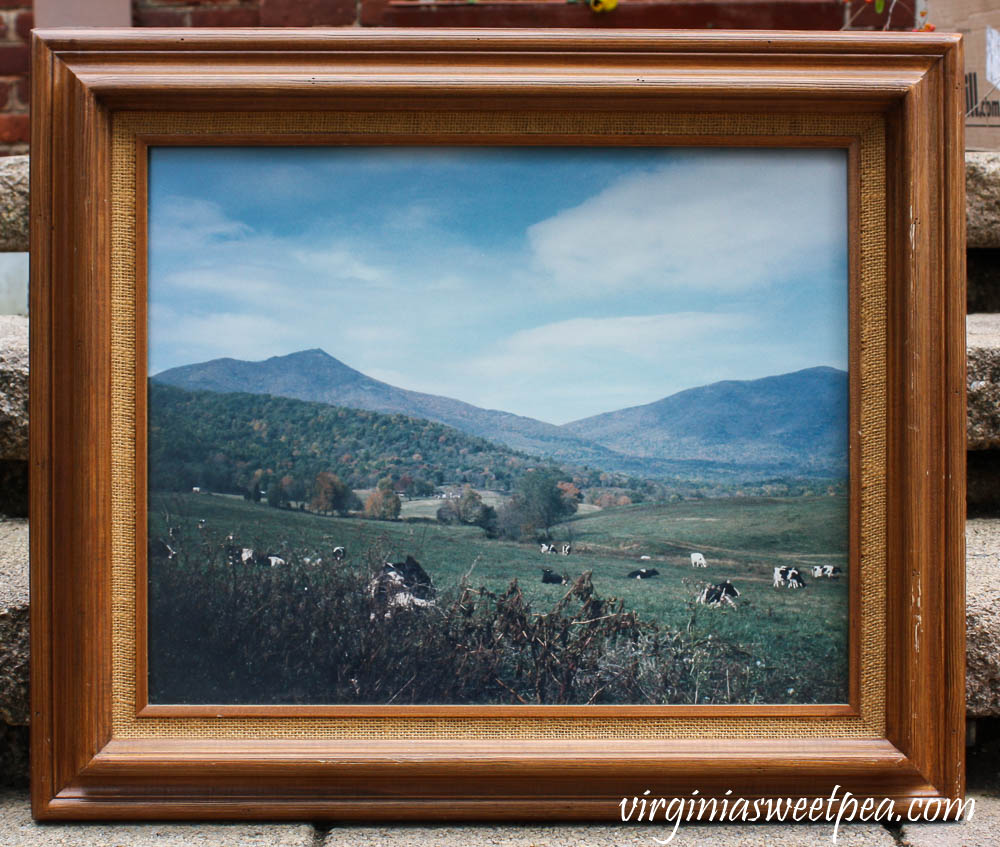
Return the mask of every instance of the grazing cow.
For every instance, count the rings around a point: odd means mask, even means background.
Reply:
[[[838,579],[843,572],[840,567],[829,565],[823,565],[823,576],[832,579]]]
[[[434,607],[436,602],[434,598],[436,591],[429,576],[412,556],[407,556],[405,562],[399,563],[384,562],[381,572],[368,583],[368,592],[371,597],[385,608],[383,618],[390,618],[394,608],[403,608],[410,609]],[[373,611],[369,619],[374,620],[376,616]]]
[[[551,584],[565,585],[568,581],[566,577],[556,573],[552,570],[548,568],[542,568],[542,583]]]
[[[789,566],[787,567],[775,567],[773,573],[773,584],[776,589],[785,586],[793,589],[797,589],[807,587],[800,570],[795,567]]]
[[[341,546],[338,546],[333,549],[333,558],[337,561],[343,561],[346,555],[345,547]]]
[[[640,557],[640,561],[649,561],[651,560],[651,556],[647,555],[641,555]]]
[[[544,554],[555,553],[556,551],[556,546],[554,543],[550,544],[545,542],[540,542],[540,552]]]
[[[561,546],[559,551],[561,555],[570,555],[571,551],[571,544],[567,543],[563,543]]]
[[[648,579],[659,575],[658,569],[650,568],[642,568],[630,572],[627,576],[628,579]]]
[[[697,602],[715,608],[719,608],[724,605],[728,605],[736,609],[734,600],[740,596],[739,590],[734,586],[729,579],[721,583],[713,585],[707,585],[698,596]]]
[[[691,566],[704,568],[707,567],[707,563],[703,554],[699,552],[694,552],[690,554]]]

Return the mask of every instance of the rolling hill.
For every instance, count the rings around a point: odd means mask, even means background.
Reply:
[[[151,381],[193,391],[262,394],[434,421],[519,451],[560,462],[646,477],[743,481],[775,476],[843,476],[846,470],[847,373],[824,366],[752,381],[726,381],[683,391],[650,404],[610,412],[559,426],[503,411],[484,409],[455,399],[402,389],[364,375],[318,348],[256,362],[225,358],[170,369],[152,377]]]
[[[502,445],[497,445],[438,423],[397,414],[384,414],[261,394],[190,391],[151,382],[149,389],[149,481],[152,490],[189,490],[193,485],[220,492],[244,492],[253,473],[260,469],[279,478],[288,475],[308,489],[319,471],[333,471],[351,488],[371,488],[386,474],[406,475],[432,485],[469,483],[481,488],[506,489],[529,467],[539,463]]]
[[[612,469],[618,462],[612,451],[564,431],[558,426],[503,411],[483,409],[454,399],[399,388],[364,375],[320,349],[311,349],[258,362],[251,362],[226,358],[170,369],[154,376],[153,381],[189,390],[266,394],[390,414],[400,414],[442,423],[470,434],[505,444],[513,449],[537,455]]]

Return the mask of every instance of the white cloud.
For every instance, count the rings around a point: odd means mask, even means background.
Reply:
[[[169,307],[152,305],[150,309],[149,349],[156,355],[150,362],[150,372],[155,373],[178,362],[197,362],[223,357],[251,360],[261,360],[279,352],[286,353],[300,349],[295,328],[286,322],[265,315],[222,312],[199,314],[177,311]]]
[[[227,268],[205,267],[174,271],[151,281],[151,298],[156,298],[162,292],[170,294],[171,298],[176,298],[177,292],[184,292],[189,297],[196,294],[222,297],[231,302],[238,302],[270,306],[274,306],[277,300],[288,297],[288,284],[271,269],[256,267],[252,265],[234,265]]]
[[[344,246],[321,249],[293,249],[289,252],[290,264],[294,264],[303,269],[323,275],[328,278],[375,283],[386,281],[386,272],[365,261],[349,248]]]
[[[845,171],[833,157],[825,168],[818,168],[814,160],[745,153],[737,157],[708,157],[627,176],[585,201],[529,228],[528,238],[536,267],[563,290],[588,296],[645,288],[707,289],[730,293],[766,285],[813,267],[826,268],[846,251],[846,208],[842,202],[830,203],[830,197],[844,197]]]
[[[227,217],[219,204],[213,201],[188,196],[170,195],[154,205],[151,212],[150,229],[153,249],[175,252],[195,249],[222,242],[244,239],[253,232],[246,223]]]
[[[575,318],[515,332],[501,344],[497,351],[475,360],[473,367],[499,375],[544,369],[551,363],[565,362],[582,356],[601,358],[626,356],[630,358],[655,362],[680,351],[724,343],[729,334],[744,330],[752,322],[744,315],[718,313],[677,312],[663,314],[598,318]]]

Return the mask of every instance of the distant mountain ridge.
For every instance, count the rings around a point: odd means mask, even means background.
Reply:
[[[790,463],[812,470],[846,468],[848,444],[848,373],[829,367],[815,367],[786,374],[747,381],[728,380],[679,392],[652,403],[605,413],[566,424],[561,428],[618,452],[643,457],[723,461],[753,463]]]
[[[399,388],[367,376],[317,348],[256,362],[225,358],[171,369],[154,376],[153,380],[189,390],[266,394],[390,414],[402,414],[446,424],[467,433],[505,444],[513,449],[537,455],[597,465],[615,461],[611,450],[587,442],[555,425],[497,410],[487,410],[458,400]]]
[[[672,477],[757,478],[769,475],[843,476],[846,470],[847,406],[847,373],[822,367],[751,381],[728,381],[683,391],[651,404],[602,414],[560,426],[498,410],[487,410],[455,399],[402,389],[367,376],[317,348],[255,362],[225,358],[169,369],[151,380],[192,391],[264,394],[431,420],[524,452],[554,460],[654,478]]]

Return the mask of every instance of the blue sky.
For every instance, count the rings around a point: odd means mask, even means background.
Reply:
[[[847,246],[846,155],[836,150],[457,148],[158,148],[150,156],[150,372],[224,356],[257,360],[317,346],[368,375],[401,387],[443,395],[556,423],[656,400],[679,390],[724,379],[750,379],[820,365],[847,368]]]

